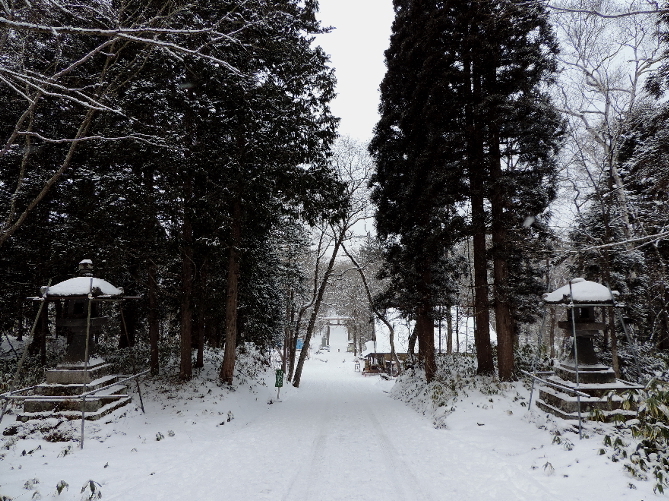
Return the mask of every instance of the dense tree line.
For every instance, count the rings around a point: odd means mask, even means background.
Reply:
[[[0,199],[2,206],[2,282],[10,293],[0,298],[4,329],[10,329],[20,315],[22,301],[50,279],[56,282],[69,277],[80,258],[94,258],[98,274],[142,298],[126,315],[130,332],[151,332],[153,371],[158,371],[157,340],[160,323],[171,322],[178,329],[181,348],[180,376],[187,380],[192,374],[191,348],[200,348],[196,363],[201,365],[204,342],[226,348],[220,379],[232,383],[236,344],[250,340],[268,348],[277,344],[283,333],[287,297],[281,292],[304,278],[288,271],[282,260],[283,249],[300,243],[300,224],[336,220],[345,204],[342,185],[327,162],[331,144],[335,137],[337,120],[330,113],[329,102],[334,95],[334,75],[321,48],[312,46],[310,36],[323,32],[315,17],[315,2],[253,0],[249,2],[113,2],[106,4],[60,4],[61,10],[40,1],[4,7],[0,45],[0,94],[4,148],[0,157]]]
[[[80,258],[93,258],[99,275],[143,298],[125,306],[123,346],[142,340],[151,344],[151,369],[159,371],[159,334],[167,329],[180,345],[180,377],[190,379],[193,366],[202,366],[205,343],[225,351],[219,379],[232,383],[236,345],[249,340],[267,348],[285,343],[288,378],[299,385],[306,349],[297,357],[298,337],[309,343],[325,307],[350,317],[359,342],[371,338],[369,317],[383,321],[386,310],[397,310],[414,325],[419,357],[429,381],[434,376],[434,328],[457,305],[470,309],[475,320],[475,349],[480,373],[492,373],[495,353],[501,379],[514,377],[513,350],[521,325],[535,323],[551,266],[564,263],[569,273],[602,282],[621,292],[636,336],[663,349],[669,348],[666,135],[669,114],[662,100],[668,84],[666,33],[657,34],[636,2],[546,2],[517,0],[394,0],[395,17],[381,90],[380,118],[369,147],[374,164],[346,137],[334,146],[337,122],[328,109],[336,81],[322,49],[312,46],[312,35],[324,32],[316,19],[317,1],[183,2],[58,3],[38,1],[0,5],[0,128],[3,139],[0,151],[0,272],[7,294],[0,298],[0,329],[21,331],[34,314],[24,300],[42,285],[71,277]],[[551,230],[551,212],[561,176],[576,206],[568,242]],[[354,226],[369,216],[369,187],[376,211],[377,240],[356,250],[349,240]],[[347,291],[328,298],[333,286],[347,282]],[[666,32],[667,8],[654,10]],[[491,324],[498,335],[496,352],[489,341]],[[632,57],[619,65],[622,52]]]
[[[413,323],[428,381],[433,376],[434,325],[440,311],[469,296],[476,323],[476,350],[479,373],[492,372],[493,361],[488,328],[492,321],[498,335],[497,360],[501,379],[514,377],[513,347],[521,325],[534,322],[539,314],[541,293],[553,284],[554,266],[568,277],[583,276],[619,290],[633,338],[663,349],[667,347],[666,188],[666,105],[661,100],[667,86],[666,46],[666,31],[657,35],[652,14],[658,15],[666,27],[666,6],[645,11],[643,2],[595,2],[588,0],[550,4],[552,17],[543,2],[478,0],[464,2],[394,1],[396,17],[386,58],[387,72],[381,87],[381,118],[370,146],[377,168],[373,178],[377,227],[386,262],[381,274],[390,284],[377,299],[384,305],[400,309]],[[610,318],[605,340],[612,352],[614,369],[619,373],[616,341],[630,339],[618,319]],[[573,210],[575,217],[568,222],[570,231],[557,234],[551,229],[552,208],[564,213]],[[469,270],[456,264],[463,256],[468,262]],[[554,204],[559,189],[564,197]],[[463,283],[469,282],[472,290],[463,290]],[[575,202],[570,210],[564,199]]]

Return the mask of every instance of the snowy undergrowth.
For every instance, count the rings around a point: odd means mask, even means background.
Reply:
[[[412,369],[405,372],[397,378],[396,383],[391,391],[391,396],[406,403],[421,414],[431,417],[435,428],[447,428],[447,416],[455,411],[458,405],[473,396],[478,396],[484,403],[478,405],[488,405],[484,402],[492,403],[490,396],[499,395],[511,399],[515,402],[526,399],[516,391],[515,385],[498,381],[494,376],[476,376],[476,360],[468,355],[443,355],[437,357],[437,371],[434,379],[430,384],[425,383],[424,371],[420,369]]]
[[[435,428],[448,428],[448,418],[459,409],[465,410],[472,407],[492,411],[495,406],[498,411],[523,415],[522,419],[549,433],[552,437],[552,443],[568,451],[572,450],[580,438],[577,423],[564,420],[542,412],[526,412],[529,398],[529,389],[526,382],[505,383],[492,376],[477,376],[475,358],[459,355],[448,355],[437,358],[438,369],[433,382],[426,384],[423,370],[410,370],[398,377],[390,393],[393,398],[403,401],[413,409],[431,419]],[[583,438],[602,442],[596,449],[598,454],[605,455],[613,462],[620,462],[622,471],[637,480],[653,480],[656,493],[663,493],[669,484],[669,387],[654,382],[643,391],[632,394],[628,397],[640,407],[639,419],[620,423],[601,423],[592,418],[585,420],[582,431]],[[546,462],[545,469],[550,470],[553,466]]]
[[[653,479],[655,492],[664,493],[669,486],[669,384],[653,379],[640,391],[630,391],[627,396],[626,408],[638,407],[638,418],[626,422],[622,422],[608,429],[603,441],[605,447],[600,450],[600,454],[606,454],[613,462],[621,462],[629,475],[641,480]]]
[[[18,380],[14,380],[17,375],[17,366],[22,357],[23,351],[29,344],[25,341],[17,341],[3,335],[0,339],[2,341],[0,351],[0,392],[7,391],[13,383],[15,388],[29,387],[43,382],[45,368],[54,368],[64,355],[66,351],[66,341],[64,337],[47,339],[46,366],[41,365],[39,356],[29,356],[24,358],[21,370],[18,374]]]
[[[85,421],[84,451],[80,451],[81,421],[56,418],[21,423],[15,420],[16,409],[11,409],[0,425],[0,470],[21,478],[22,496],[5,491],[6,484],[0,479],[0,499],[24,499],[97,499],[105,489],[105,480],[112,465],[130,461],[137,455],[159,453],[156,445],[171,442],[175,445],[208,436],[212,433],[230,433],[254,420],[256,415],[268,407],[273,390],[273,373],[270,369],[270,361],[252,345],[245,345],[238,349],[234,386],[221,385],[218,378],[222,354],[213,350],[205,350],[203,368],[195,369],[192,380],[183,383],[177,376],[178,367],[168,366],[163,368],[163,375],[147,378],[139,383],[146,413],[141,411],[138,391],[134,381],[128,384],[129,393],[134,395],[130,405],[117,410],[97,421]],[[68,460],[82,460],[82,454],[91,454],[99,458],[100,470],[93,478],[85,478],[68,466]]]

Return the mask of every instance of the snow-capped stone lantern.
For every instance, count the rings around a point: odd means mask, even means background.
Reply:
[[[6,394],[6,398],[24,400],[23,411],[17,414],[17,420],[24,421],[49,418],[82,419],[81,448],[84,442],[84,420],[96,420],[131,401],[131,396],[127,394],[125,382],[147,374],[148,370],[132,375],[112,374],[112,366],[99,357],[95,357],[95,343],[97,335],[108,319],[99,314],[99,303],[104,302],[121,302],[135,297],[124,296],[124,291],[99,278],[93,277],[93,264],[91,260],[85,259],[79,263],[78,276],[51,286],[42,287],[40,296],[28,299],[41,302],[38,315],[42,317],[42,342],[46,341],[48,309],[48,302],[60,303],[63,312],[56,320],[56,326],[65,329],[67,333],[67,352],[64,358],[55,368],[46,371],[46,382]],[[141,406],[141,392],[137,383]]]
[[[612,368],[600,363],[594,345],[594,337],[606,328],[606,323],[596,321],[597,309],[610,308],[610,315],[614,315],[615,299],[618,293],[601,284],[580,278],[575,278],[565,285],[550,293],[544,294],[543,300],[546,306],[566,306],[566,319],[558,322],[558,327],[564,330],[567,336],[574,337],[571,352],[555,368],[555,373],[546,378],[536,403],[538,407],[557,416],[567,419],[581,419],[581,412],[596,412],[606,419],[611,419],[615,416],[626,418],[631,418],[636,414],[634,410],[623,410],[621,393],[627,390],[639,388],[639,386],[616,378],[616,374]]]
[[[558,322],[558,327],[567,331],[568,336],[574,334],[575,342],[571,352],[569,361],[573,369],[576,363],[580,366],[596,366],[599,362],[594,346],[594,338],[599,331],[603,331],[606,327],[605,323],[595,321],[595,307],[611,307],[615,305],[615,297],[619,294],[598,283],[579,278],[575,278],[568,284],[550,293],[544,294],[544,303],[551,305],[564,305],[569,307],[566,311],[568,319]]]
[[[121,299],[124,293],[123,289],[115,287],[108,282],[93,276],[93,264],[91,260],[85,259],[79,263],[78,276],[64,281],[50,287],[41,288],[42,296],[47,301],[60,301],[64,302],[63,318],[57,319],[56,326],[65,328],[67,332],[67,353],[61,364],[77,364],[88,363],[90,358],[95,352],[95,341],[103,325],[107,322],[108,318],[99,315],[99,302],[108,299]],[[88,347],[86,341],[88,331]]]

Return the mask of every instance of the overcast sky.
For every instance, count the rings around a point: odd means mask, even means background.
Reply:
[[[337,77],[337,97],[332,103],[333,114],[341,118],[340,133],[364,141],[371,139],[372,130],[378,119],[379,85],[385,73],[384,52],[388,47],[391,26],[394,16],[391,0],[319,0],[320,8],[319,18],[324,26],[334,26],[333,32],[318,37],[316,43],[322,46],[331,57],[331,64],[335,68]]]

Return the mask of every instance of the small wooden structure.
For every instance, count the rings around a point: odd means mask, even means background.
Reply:
[[[365,365],[363,371],[363,375],[386,374],[393,376],[397,375],[399,372],[395,362],[392,357],[391,353],[367,353],[365,356]],[[408,356],[407,353],[396,353],[397,357],[403,365],[406,361]]]

